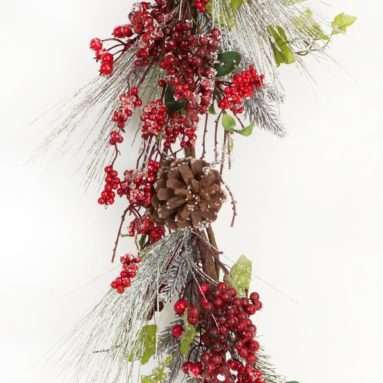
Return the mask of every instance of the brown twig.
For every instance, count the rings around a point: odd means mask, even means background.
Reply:
[[[237,210],[237,203],[234,198],[234,196],[231,190],[228,185],[224,182],[222,178],[221,177],[221,181],[225,187],[230,196],[233,213],[233,215],[231,223],[231,227],[235,226],[234,225],[236,216],[238,215]]]
[[[225,163],[226,149],[227,142],[228,132],[225,131],[224,136],[223,144],[222,149],[221,161],[220,170],[220,175],[222,176],[224,168]]]
[[[218,125],[221,117],[223,113],[223,111],[221,111],[218,116],[216,120],[215,121],[215,131],[214,136],[215,144],[214,149],[215,157],[215,161],[218,162]]]
[[[201,158],[204,159],[206,152],[206,139],[208,124],[208,120],[209,114],[207,113],[205,117],[204,131],[203,134],[203,150]]]
[[[111,262],[113,263],[115,259],[118,246],[121,235],[123,224],[124,224],[127,213],[130,211],[130,206],[128,206],[124,211],[121,217],[120,225],[119,228],[115,242],[113,250],[112,258]]]

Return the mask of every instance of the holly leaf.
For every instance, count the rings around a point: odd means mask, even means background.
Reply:
[[[243,5],[244,1],[245,0],[231,0],[230,5],[231,8],[233,12],[235,12]]]
[[[184,316],[184,331],[180,339],[180,351],[182,355],[187,356],[190,350],[192,344],[197,334],[197,332],[194,326],[190,324],[187,320],[187,310]]]
[[[239,131],[237,132],[243,136],[247,137],[251,135],[253,133],[254,125],[255,125],[254,122],[252,123],[246,127]]]
[[[169,86],[168,85],[165,91],[165,95],[164,99],[168,114],[171,114],[179,110],[181,110],[185,108],[186,104],[186,100],[179,101],[174,99],[174,93],[173,89]]]
[[[146,364],[156,352],[156,343],[157,325],[145,325],[142,329],[138,338],[134,345],[133,349],[129,355],[128,360],[129,362],[133,362],[135,360],[139,360],[143,366]]]
[[[225,52],[220,52],[218,55],[217,59],[218,63],[215,66],[216,71],[217,71],[216,75],[217,77],[221,77],[226,75],[230,73],[239,65],[241,61],[241,54],[235,51],[227,51]]]
[[[227,114],[224,114],[222,118],[222,124],[226,132],[234,132],[235,130],[236,123],[235,119],[231,116]]]
[[[347,33],[346,32],[348,27],[349,27],[355,23],[357,19],[357,17],[349,15],[345,13],[341,13],[335,17],[331,24],[333,29],[333,34]]]
[[[286,34],[283,28],[279,26],[274,27],[270,25],[267,29],[270,36],[270,43],[272,47],[275,60],[278,67],[282,64],[290,64],[295,63],[296,59],[294,51],[290,47],[289,42]]]
[[[233,266],[230,271],[226,278],[226,282],[231,286],[236,289],[239,296],[246,296],[247,290],[248,292],[251,279],[252,267],[252,263],[249,259],[242,255]]]

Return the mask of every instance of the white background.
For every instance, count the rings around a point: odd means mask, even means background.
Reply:
[[[230,259],[245,254],[254,260],[254,286],[262,295],[265,307],[256,320],[262,343],[281,373],[302,383],[379,382],[383,340],[382,275],[383,239],[383,148],[381,14],[383,10],[380,2],[336,0],[325,12],[332,16],[344,10],[360,19],[347,35],[336,38],[329,53],[341,64],[308,62],[318,87],[292,68],[282,68],[281,74],[288,98],[281,113],[290,134],[282,140],[259,130],[250,139],[237,139],[233,172],[225,178],[232,185],[239,203],[240,214],[235,230],[228,228],[230,210],[224,213],[218,228],[218,240]],[[49,125],[42,134],[30,122],[91,78],[97,71],[87,47],[90,37],[107,35],[113,26],[124,21],[129,9],[130,1],[93,1],[1,0],[0,29],[0,109],[1,113],[0,166],[1,235],[0,299],[0,381],[6,383],[58,383],[60,378],[50,378],[48,369],[41,364],[45,354],[101,297],[115,274],[109,262],[121,205],[105,211],[96,204],[96,189],[91,189],[86,195],[80,187],[81,175],[70,177],[75,163],[57,162],[44,172],[38,167],[24,165],[35,146],[49,130]]]

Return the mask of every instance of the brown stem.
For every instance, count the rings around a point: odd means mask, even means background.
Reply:
[[[130,211],[130,206],[128,206],[124,211],[121,217],[120,225],[119,228],[115,242],[113,250],[112,258],[111,262],[113,263],[115,259],[118,246],[121,235],[123,224],[124,224],[127,213]]]
[[[221,117],[223,113],[222,111],[221,111],[218,116],[216,120],[215,121],[215,128],[214,139],[215,143],[214,145],[215,161],[218,162],[218,125]]]
[[[204,131],[203,136],[203,150],[201,158],[204,159],[206,152],[206,139],[208,124],[208,120],[209,114],[207,113],[205,117]]]
[[[209,225],[206,230],[208,237],[209,241],[214,248],[217,249],[219,249],[218,248],[214,232],[211,225]],[[220,271],[220,267],[219,262],[216,261],[219,260],[214,257],[215,271],[215,275],[216,273],[217,280],[219,280]]]

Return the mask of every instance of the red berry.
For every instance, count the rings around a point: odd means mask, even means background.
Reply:
[[[113,71],[113,65],[111,63],[107,62],[103,62],[101,65],[100,69],[100,73],[103,75],[110,75]]]
[[[184,299],[180,299],[175,303],[174,308],[175,312],[179,315],[183,315],[185,312],[188,306],[188,304],[186,300]]]
[[[95,51],[100,51],[102,49],[103,45],[103,44],[102,40],[98,39],[99,38],[95,38],[90,41],[90,49],[94,50]]]
[[[171,331],[173,336],[178,337],[180,337],[183,333],[184,330],[182,325],[178,324],[177,324],[173,326]]]

